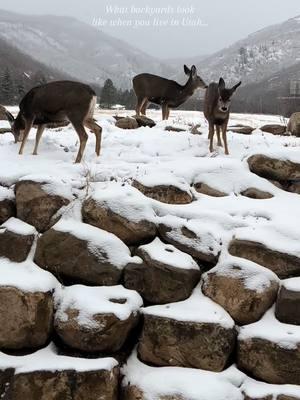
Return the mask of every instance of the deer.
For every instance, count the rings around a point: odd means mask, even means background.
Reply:
[[[225,153],[227,155],[229,154],[227,140],[227,129],[230,113],[231,103],[231,99],[233,95],[242,82],[239,82],[231,88],[226,88],[225,81],[221,77],[218,83],[214,82],[210,83],[207,89],[205,94],[204,105],[204,115],[208,122],[209,126],[209,133],[208,137],[210,141],[210,152],[214,152],[213,144],[213,140],[215,129],[217,134],[218,146],[222,147],[220,132],[222,129],[222,137],[224,145]]]
[[[197,75],[197,70],[194,64],[190,69],[184,64],[184,72],[189,77],[185,85],[181,85],[175,81],[158,76],[146,73],[139,74],[133,78],[133,86],[137,99],[136,112],[137,116],[146,115],[146,110],[149,102],[162,106],[162,119],[165,120],[169,119],[170,108],[177,108],[193,95],[196,89],[201,88],[205,89],[207,86],[200,76]]]
[[[80,163],[82,159],[88,137],[85,127],[94,133],[96,138],[95,153],[100,156],[102,129],[93,118],[97,97],[93,89],[89,86],[80,82],[68,81],[54,81],[32,88],[22,99],[19,106],[19,113],[15,119],[7,110],[6,115],[11,125],[12,131],[16,142],[21,141],[19,155],[23,154],[24,147],[30,131],[33,126],[37,127],[35,143],[34,149],[32,154],[37,155],[38,148],[41,137],[44,131],[47,126],[62,126],[70,122],[79,137],[80,144],[75,163]]]

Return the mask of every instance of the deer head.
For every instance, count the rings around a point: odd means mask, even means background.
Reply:
[[[197,69],[195,65],[192,66],[190,70],[185,64],[184,67],[184,71],[187,76],[189,76],[189,82],[192,83],[193,89],[200,88],[206,89],[207,87],[206,83],[205,83],[201,77],[197,75]]]
[[[231,88],[230,89],[225,87],[225,82],[223,78],[220,78],[218,86],[219,97],[218,100],[218,110],[221,112],[225,113],[229,111],[231,103],[231,99],[237,88],[241,85],[241,81],[239,82]]]

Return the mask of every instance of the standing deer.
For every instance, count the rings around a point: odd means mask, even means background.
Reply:
[[[146,116],[146,110],[149,102],[163,106],[162,107],[162,119],[167,120],[170,112],[168,108],[177,108],[182,104],[190,97],[191,97],[197,88],[207,88],[207,86],[197,73],[197,68],[193,65],[190,70],[185,64],[184,69],[185,74],[189,76],[188,80],[185,85],[181,85],[174,81],[150,74],[146,73],[140,74],[133,78],[133,86],[137,99],[136,113],[139,117],[140,113]]]
[[[88,136],[84,127],[89,129],[96,135],[96,145],[95,150],[98,157],[100,153],[102,128],[94,121],[93,116],[96,103],[96,94],[89,86],[79,82],[67,81],[55,81],[31,89],[22,99],[19,106],[19,113],[15,119],[9,112],[7,116],[11,124],[13,134],[16,142],[22,138],[19,154],[23,154],[24,147],[30,131],[33,126],[37,127],[36,139],[33,154],[37,155],[38,146],[42,135],[46,126],[53,125],[59,125],[70,121],[79,137],[80,145],[75,163],[80,163],[85,149]]]
[[[214,152],[213,145],[213,140],[215,129],[216,128],[218,142],[218,146],[222,146],[220,134],[220,130],[222,130],[222,137],[224,145],[225,150],[225,154],[228,155],[227,135],[227,128],[230,114],[231,98],[235,92],[237,88],[241,85],[241,82],[238,83],[230,89],[226,88],[224,79],[220,77],[219,83],[214,82],[209,85],[206,91],[204,103],[204,114],[208,122],[209,126],[209,134],[208,138],[210,139],[210,152]]]

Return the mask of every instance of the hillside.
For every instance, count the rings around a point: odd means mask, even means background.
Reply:
[[[89,25],[74,18],[47,15],[37,16],[23,15],[1,10],[0,15],[0,36],[34,58],[53,68],[62,70],[80,80],[95,82],[100,85],[108,78],[112,79],[115,84],[120,87],[131,87],[131,79],[135,74],[145,71],[168,76],[173,73],[172,69],[156,59],[120,40],[114,38]]]

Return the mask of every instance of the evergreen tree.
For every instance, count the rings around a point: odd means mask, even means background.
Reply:
[[[112,105],[116,103],[118,95],[117,90],[114,85],[111,79],[107,79],[104,84],[101,95],[101,105],[105,106],[103,107],[111,108]]]
[[[14,102],[14,93],[13,80],[12,80],[10,72],[8,68],[5,68],[4,72],[1,78],[1,99],[2,103],[9,105],[12,105]]]

